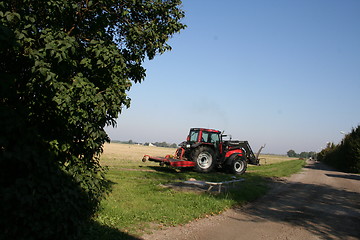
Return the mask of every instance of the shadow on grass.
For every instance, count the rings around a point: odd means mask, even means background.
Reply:
[[[220,182],[234,180],[234,175],[220,171],[216,171],[209,173],[200,173],[192,170],[184,171],[178,171],[174,169],[163,167],[150,167],[153,169],[158,171],[150,173],[154,178],[163,178],[164,181],[162,186],[170,188],[176,191],[180,191],[202,193],[212,194],[214,198],[228,200],[232,200],[237,203],[240,204],[253,201],[264,195],[268,189],[267,183],[270,181],[255,173],[246,173],[242,175],[237,175],[235,179],[245,179],[241,182],[220,185],[216,185],[209,189],[210,185],[204,184],[204,185],[184,183],[185,180],[194,179],[199,181]]]
[[[156,166],[147,166],[147,168],[149,168],[158,172],[167,173],[178,173],[178,171],[176,169],[168,167]]]
[[[230,174],[224,171],[220,170],[216,170],[209,173],[202,173],[194,171],[192,168],[186,168],[176,169],[168,167],[163,167],[149,166],[147,167],[155,171],[148,174],[154,175],[158,175],[160,177],[166,178],[172,181],[177,179],[178,180],[184,180],[182,181],[188,180],[191,178],[198,180],[205,181],[216,181],[214,182],[226,181],[234,179],[234,177],[239,178],[245,178],[254,176],[251,174],[238,175],[234,176],[234,174]]]
[[[126,233],[120,231],[114,228],[112,228],[108,226],[102,225],[96,222],[93,221],[83,227],[81,236],[80,240],[140,240],[141,238],[136,237]]]

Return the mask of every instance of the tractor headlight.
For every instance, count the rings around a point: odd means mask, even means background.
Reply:
[[[187,143],[186,148],[190,148],[190,146],[192,145],[188,144]]]

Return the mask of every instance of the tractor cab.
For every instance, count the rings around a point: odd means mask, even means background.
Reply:
[[[210,147],[212,147],[215,152],[216,155],[219,156],[223,153],[222,134],[221,131],[211,129],[197,128],[191,128],[186,142],[187,148],[193,147],[194,148],[198,147],[200,145],[207,145]]]
[[[188,142],[195,143],[206,143],[219,144],[221,141],[221,132],[217,130],[206,129],[198,128],[191,128],[188,137]]]

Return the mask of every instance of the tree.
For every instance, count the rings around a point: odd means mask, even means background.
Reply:
[[[127,93],[133,83],[141,82],[145,76],[145,70],[142,66],[143,61],[171,49],[167,42],[172,35],[186,27],[179,21],[184,17],[184,13],[180,8],[181,0],[154,0],[150,1],[130,0],[50,0],[46,1],[28,0],[0,1],[0,94],[0,167],[2,171],[0,178],[0,200],[1,210],[0,227],[5,239],[69,239],[77,234],[81,223],[89,219],[96,209],[100,201],[109,188],[99,161],[103,144],[110,140],[103,128],[108,125],[116,126],[115,120],[123,108],[131,106]]]
[[[321,151],[321,152],[317,154],[319,161],[322,161],[342,171],[350,172],[355,173],[360,173],[360,125],[355,128],[348,134],[346,134],[344,138],[340,143],[336,145],[333,143],[328,143],[326,148]]]
[[[310,157],[309,152],[301,152],[299,155],[300,158],[309,158]]]
[[[290,150],[287,152],[287,156],[290,157],[296,157],[297,155],[295,151],[294,150]]]

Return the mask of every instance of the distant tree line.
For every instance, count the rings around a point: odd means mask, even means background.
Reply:
[[[152,145],[157,147],[161,147],[176,148],[178,147],[178,144],[174,143],[171,144],[166,142],[159,142],[151,143],[147,142],[143,144],[141,143],[136,142],[132,140],[124,141],[112,140],[112,142],[115,142],[125,144],[130,144],[143,145],[147,146]]]
[[[287,156],[290,157],[306,158],[315,158],[316,156],[316,152],[302,152],[299,154],[294,151],[295,150],[290,150],[287,152]]]
[[[166,142],[154,142],[156,143],[152,143],[152,145],[159,147],[163,147],[176,148],[178,147],[178,145],[174,143],[171,144]],[[150,143],[145,143],[144,145],[148,146],[149,144],[150,146]]]
[[[130,144],[140,144],[143,145],[140,143],[132,141],[134,140],[122,141],[116,140],[112,140],[110,141],[115,143]]]
[[[336,145],[333,143],[328,143],[325,149],[322,150],[318,155],[318,160],[323,162],[337,169],[342,171],[356,173],[360,173],[360,125],[355,129],[353,129],[351,133],[345,135],[344,139],[340,143]]]

